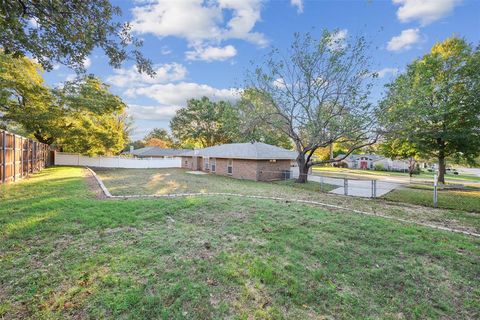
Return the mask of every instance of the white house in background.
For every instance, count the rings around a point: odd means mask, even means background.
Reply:
[[[351,154],[340,162],[347,163],[348,168],[357,169],[364,169],[373,170],[377,166],[382,166],[384,170],[395,171],[408,171],[408,161],[400,160],[394,160],[381,156],[373,154]],[[341,158],[345,156],[341,154],[336,157]]]

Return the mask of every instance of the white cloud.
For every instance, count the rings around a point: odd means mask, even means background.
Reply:
[[[278,78],[273,81],[273,85],[278,88],[285,88],[286,86],[286,84],[283,78]]]
[[[170,49],[166,46],[162,46],[161,50],[161,54],[166,55],[168,55],[172,53],[172,50]]]
[[[461,3],[461,0],[393,0],[393,3],[400,6],[397,11],[397,18],[402,22],[419,21],[422,25],[426,25],[440,19],[451,12],[452,12],[455,6]]]
[[[135,120],[141,120],[168,121],[174,116],[176,112],[181,107],[177,106],[164,106],[160,105],[154,106],[149,106],[133,104],[129,104],[127,111]]]
[[[217,89],[204,84],[191,83],[187,82],[182,82],[175,84],[171,83],[167,84],[156,84],[149,86],[137,88],[131,88],[126,91],[126,95],[133,97],[136,96],[145,96],[153,99],[162,105],[171,106],[185,106],[188,99],[195,98],[199,98],[206,96],[215,101],[224,100],[234,101],[234,100],[238,99],[238,90],[232,88],[228,89]]]
[[[84,68],[87,69],[91,66],[91,59],[88,57],[86,57],[83,62]]]
[[[153,67],[156,74],[153,78],[144,73],[139,74],[135,65],[128,69],[118,69],[114,70],[115,74],[106,79],[107,83],[119,87],[135,87],[147,84],[155,84],[164,83],[172,81],[179,81],[185,78],[188,70],[182,65],[177,63],[171,63],[169,64],[157,65]]]
[[[262,0],[213,0],[209,1],[197,0],[172,1],[166,0],[155,0],[139,4],[132,9],[133,19],[131,25],[134,32],[141,34],[151,34],[161,37],[173,36],[186,39],[190,47],[216,45],[228,39],[242,39],[264,47],[267,43],[264,34],[252,31],[256,24],[261,18]]]
[[[407,29],[402,31],[400,35],[392,37],[390,41],[388,42],[387,46],[387,50],[392,51],[409,50],[413,45],[422,41],[421,34],[420,36],[420,31],[417,27],[417,29]]]
[[[378,75],[379,78],[383,78],[389,75],[390,75],[394,76],[398,74],[399,70],[398,68],[391,68],[387,67],[377,71]]]
[[[292,6],[297,7],[297,13],[303,13],[304,5],[303,0],[291,0],[290,2]]]
[[[210,46],[206,47],[197,47],[192,51],[186,51],[186,58],[189,60],[200,60],[209,61],[218,60],[223,61],[233,57],[238,53],[234,46],[228,45],[224,47],[214,47]]]
[[[337,50],[341,49],[345,47],[345,42],[348,35],[348,30],[346,29],[340,29],[331,34],[329,46],[331,50]]]
[[[77,77],[77,74],[72,73],[67,75],[66,74],[65,81],[66,82],[72,81],[76,79],[77,79],[78,75]]]
[[[38,20],[33,19],[35,18],[31,18],[27,20],[28,25],[33,28],[38,29],[40,26],[37,21]]]

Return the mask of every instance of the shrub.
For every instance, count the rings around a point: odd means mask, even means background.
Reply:
[[[348,164],[346,162],[342,161],[340,162],[334,163],[333,166],[339,168],[348,168]]]

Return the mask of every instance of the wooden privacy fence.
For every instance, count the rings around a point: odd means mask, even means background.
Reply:
[[[48,145],[2,130],[0,130],[0,183],[5,183],[15,181],[25,177],[32,173],[37,172],[45,168],[48,157]]]

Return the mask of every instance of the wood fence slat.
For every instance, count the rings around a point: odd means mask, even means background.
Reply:
[[[41,171],[47,165],[48,145],[8,132],[4,130],[0,130],[0,183],[6,183],[12,181],[16,181],[25,177],[29,176],[30,173]]]

